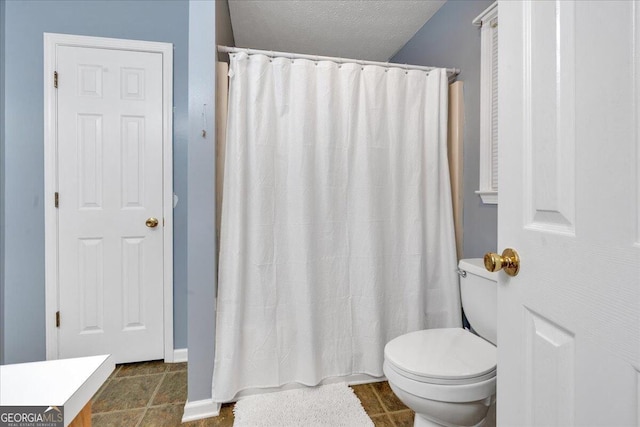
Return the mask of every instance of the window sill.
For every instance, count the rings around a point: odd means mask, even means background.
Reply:
[[[479,195],[481,198],[483,203],[486,204],[498,204],[498,192],[496,191],[490,191],[492,190],[484,191],[479,190],[474,192]]]

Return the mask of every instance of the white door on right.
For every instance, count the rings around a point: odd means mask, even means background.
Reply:
[[[499,90],[499,249],[514,248],[521,257],[521,272],[514,278],[500,272],[498,296],[498,426],[640,426],[640,4],[630,1],[500,1]]]

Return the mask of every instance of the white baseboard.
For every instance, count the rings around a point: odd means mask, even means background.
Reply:
[[[219,415],[220,413],[221,403],[212,401],[213,399],[207,399],[191,402],[187,401],[185,405],[182,420],[183,424],[185,422],[198,420]]]
[[[173,363],[178,363],[187,362],[188,360],[188,350],[187,348],[183,348],[181,349],[174,349],[173,358]]]

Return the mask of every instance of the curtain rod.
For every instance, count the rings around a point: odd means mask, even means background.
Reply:
[[[409,70],[431,71],[439,67],[434,67],[411,65],[387,62],[382,62],[350,59],[344,58],[312,55],[261,50],[245,48],[222,46],[217,46],[218,52],[225,53],[237,53],[244,52],[248,54],[261,54],[270,57],[283,57],[293,59],[306,59],[314,61],[330,61],[340,63],[354,63],[362,65],[374,65],[389,68],[399,68]],[[454,80],[461,70],[454,68],[445,68],[450,81]]]

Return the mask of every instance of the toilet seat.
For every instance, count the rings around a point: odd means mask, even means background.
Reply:
[[[483,375],[477,377],[465,379],[450,379],[434,378],[412,374],[412,373],[405,371],[392,364],[387,361],[389,369],[396,371],[400,375],[414,381],[437,385],[461,385],[472,384],[488,380],[496,377],[497,373],[495,369]]]
[[[389,342],[385,347],[384,356],[389,368],[405,378],[419,382],[437,385],[458,385],[480,383],[496,377],[496,347],[479,337],[461,328],[444,328],[417,331],[400,336]]]
[[[454,385],[445,385],[413,380],[396,370],[386,361],[383,364],[383,371],[391,387],[397,395],[400,390],[423,399],[427,399],[444,402],[458,403],[479,401],[495,396],[496,390],[497,376],[482,381],[470,383]]]

